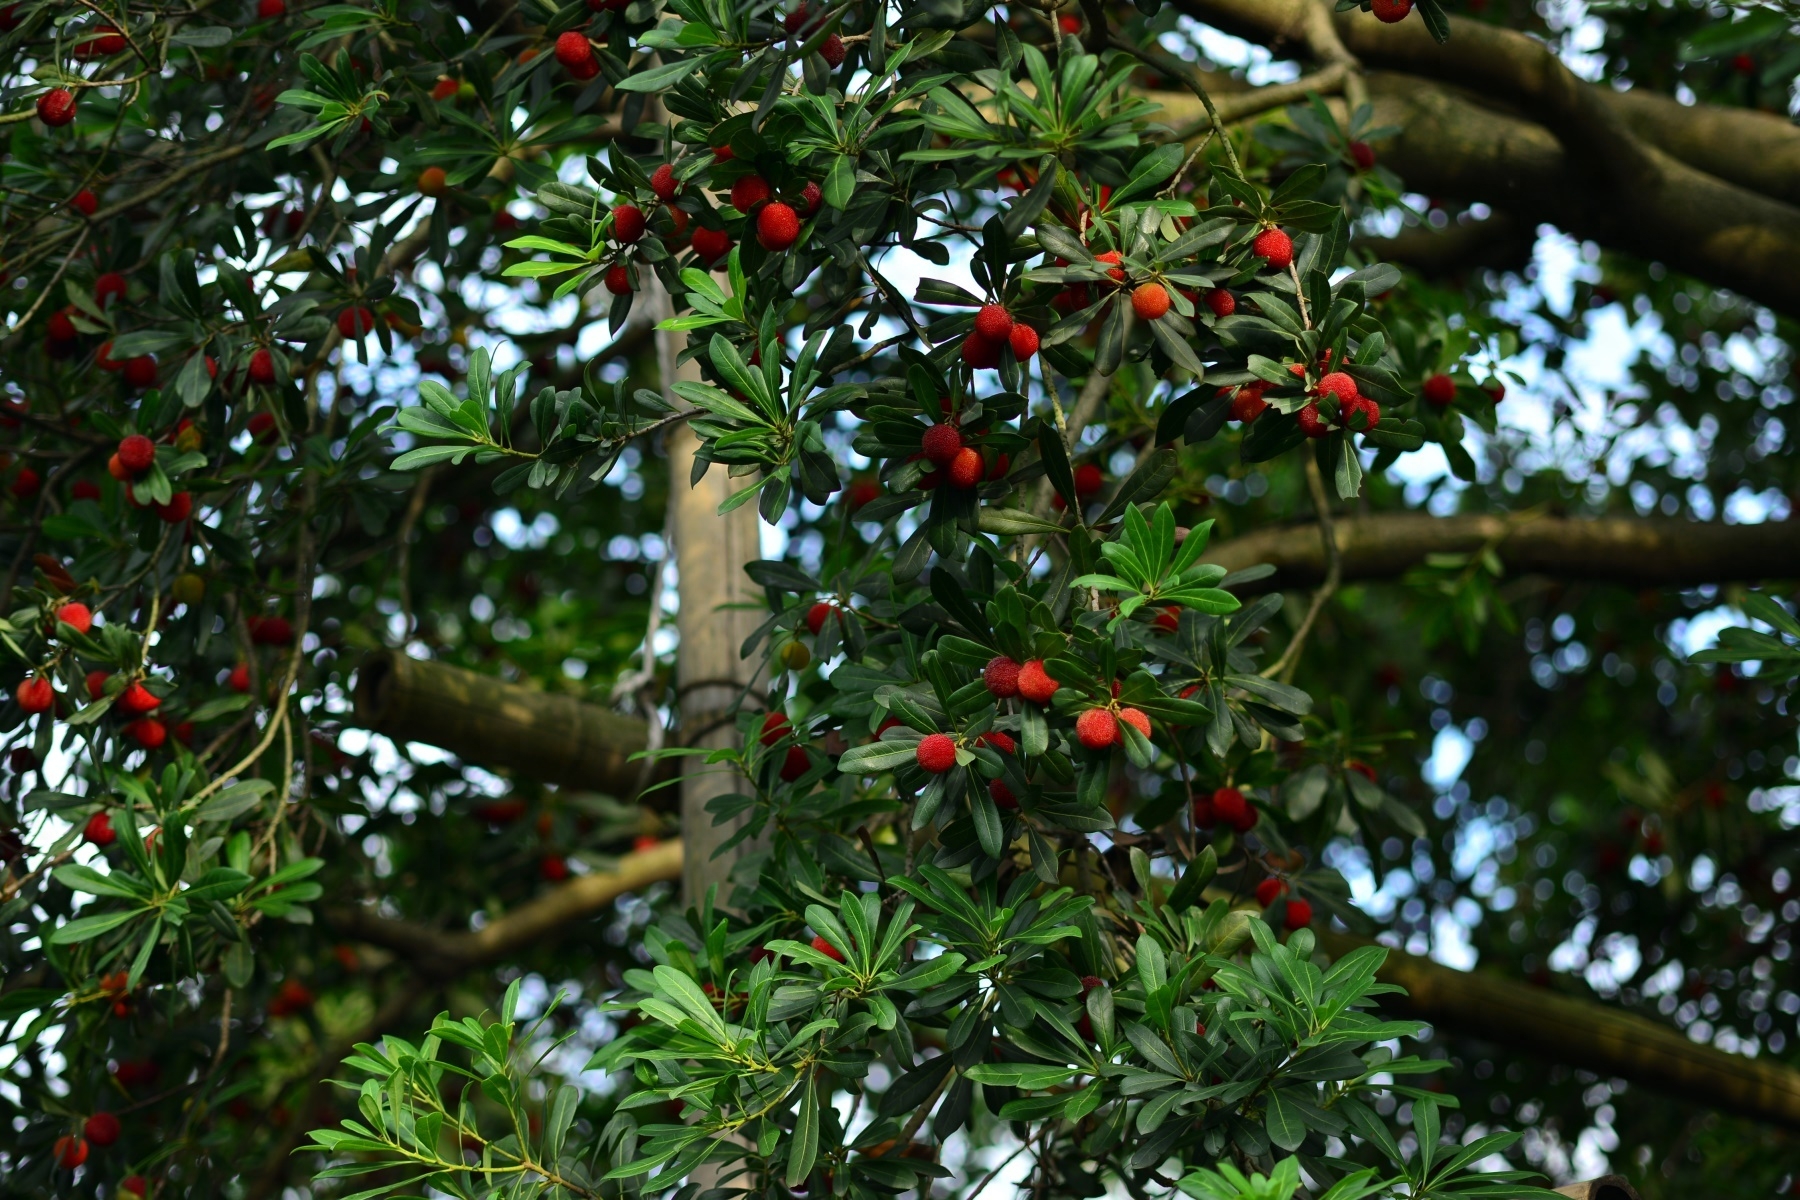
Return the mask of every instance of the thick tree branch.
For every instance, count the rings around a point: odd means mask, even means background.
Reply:
[[[1413,512],[1339,518],[1335,527],[1345,581],[1394,579],[1434,554],[1470,552],[1498,539],[1497,552],[1509,572],[1646,587],[1800,578],[1800,524],[1785,522],[1739,525],[1633,518],[1586,519],[1489,515],[1438,517]],[[1326,576],[1325,556],[1316,526],[1308,523],[1256,531],[1211,547],[1205,558],[1233,570],[1265,562],[1277,568],[1272,587],[1313,585]]]
[[[1417,21],[1387,28],[1363,14],[1343,14],[1333,25],[1349,53],[1372,65],[1393,66],[1407,73],[1370,74],[1378,124],[1398,124],[1404,132],[1379,147],[1384,160],[1417,191],[1482,200],[1506,210],[1527,227],[1543,221],[1646,259],[1654,259],[1787,313],[1800,313],[1800,274],[1789,266],[1800,259],[1800,208],[1771,197],[1792,195],[1800,185],[1786,179],[1789,163],[1800,162],[1800,133],[1786,135],[1714,108],[1692,121],[1653,101],[1614,102],[1608,90],[1576,79],[1544,45],[1522,35],[1473,22],[1457,22],[1449,46],[1439,48]],[[1200,20],[1278,49],[1287,46],[1325,62],[1310,31],[1323,7],[1312,0],[1177,0],[1183,11]],[[1679,154],[1724,171],[1738,148],[1717,142],[1725,129],[1751,136],[1776,165],[1716,177]],[[1467,93],[1428,82],[1436,77],[1481,90]],[[1533,118],[1488,108],[1496,98]],[[1644,134],[1661,132],[1668,146],[1653,144]],[[1730,180],[1767,188],[1768,194]]]
[[[514,770],[535,779],[630,798],[638,791],[641,765],[630,758],[647,744],[645,723],[569,697],[555,695],[440,663],[412,659],[403,654],[383,650],[364,660],[354,686],[354,724],[396,739],[442,747],[471,763]]]
[[[614,870],[578,876],[474,931],[448,932],[406,921],[382,917],[367,907],[337,909],[325,913],[327,922],[344,936],[396,951],[428,976],[444,979],[476,966],[507,958],[606,908],[621,895],[680,879],[683,842],[673,838],[648,849],[622,856]]]
[[[1729,1053],[1691,1040],[1678,1029],[1611,1006],[1567,996],[1484,972],[1460,972],[1397,950],[1390,950],[1379,978],[1405,988],[1407,994],[1383,997],[1383,1008],[1512,1049],[1526,1049],[1556,1062],[1624,1078],[1674,1095],[1688,1103],[1719,1108],[1793,1129],[1800,1129],[1800,1073],[1780,1064]],[[1339,955],[1365,943],[1329,932],[1320,938],[1325,948]]]
[[[1407,228],[1391,238],[1357,238],[1354,244],[1380,261],[1408,266],[1429,278],[1442,278],[1478,268],[1521,271],[1531,260],[1536,238],[1535,230],[1497,210],[1485,220],[1453,221],[1440,230],[1426,225]]]

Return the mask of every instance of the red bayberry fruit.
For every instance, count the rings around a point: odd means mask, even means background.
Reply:
[[[1152,620],[1153,627],[1162,632],[1174,633],[1179,631],[1180,607],[1171,605],[1163,608]]]
[[[845,961],[845,955],[822,936],[816,936],[810,941],[813,949],[840,963]]]
[[[67,311],[58,311],[51,314],[46,320],[46,335],[52,343],[71,343],[79,337],[79,331],[75,326],[72,319]]]
[[[1095,256],[1097,262],[1109,264],[1110,269],[1106,272],[1109,278],[1116,282],[1122,283],[1126,279],[1126,274],[1123,268],[1116,264],[1121,264],[1123,256],[1121,252],[1114,250],[1104,252]]]
[[[1233,394],[1230,409],[1230,419],[1245,423],[1254,422],[1268,407],[1268,403],[1262,398],[1266,386],[1258,381],[1238,387]]]
[[[821,633],[826,622],[835,610],[835,606],[828,602],[820,601],[810,607],[806,617],[806,624],[811,633],[816,636]]]
[[[88,673],[85,678],[85,686],[90,699],[98,700],[104,693],[105,686],[110,677],[110,673],[103,670],[95,670]]]
[[[728,145],[712,148],[713,162],[716,164],[735,160],[735,154]]]
[[[990,796],[998,808],[1013,810],[1019,807],[1017,798],[1003,780],[995,779],[989,782],[988,789]]]
[[[788,748],[779,776],[783,781],[793,782],[801,778],[810,769],[811,763],[809,756],[803,747],[796,745]]]
[[[614,237],[618,242],[626,244],[634,243],[641,239],[646,229],[646,221],[643,212],[637,206],[627,204],[615,207],[612,211]]]
[[[144,1176],[134,1174],[126,1177],[120,1184],[121,1189],[138,1197],[143,1197],[147,1195],[148,1183]]]
[[[159,518],[169,524],[178,524],[188,519],[192,511],[192,498],[190,493],[183,491],[173,493],[169,501],[155,506],[155,510]]]
[[[139,682],[134,681],[119,695],[116,705],[122,713],[135,716],[151,712],[160,706],[161,700],[152,693]]]
[[[1437,407],[1447,407],[1455,398],[1456,386],[1454,381],[1448,374],[1436,373],[1425,380],[1421,392],[1426,401]]]
[[[85,216],[91,216],[97,209],[97,198],[91,190],[84,188],[78,191],[70,200],[70,207]]]
[[[83,1132],[87,1140],[97,1147],[107,1147],[117,1143],[121,1133],[121,1123],[116,1115],[103,1111],[91,1115],[84,1123]]]
[[[678,193],[679,187],[671,164],[665,163],[658,166],[651,176],[650,182],[653,193],[661,200],[665,202],[672,200]]]
[[[790,732],[791,726],[786,714],[781,712],[771,712],[764,717],[759,738],[760,744],[766,747],[774,745]]]
[[[1058,17],[1058,26],[1063,34],[1072,36],[1077,35],[1081,32],[1082,25],[1080,17],[1072,14],[1063,14]]]
[[[251,641],[256,644],[269,645],[284,645],[290,643],[293,637],[292,626],[288,620],[279,616],[269,616],[254,619],[248,622]]]
[[[91,480],[83,479],[76,481],[71,487],[70,495],[72,500],[98,500],[102,497],[99,486]]]
[[[371,309],[360,305],[346,308],[337,315],[336,322],[337,328],[341,336],[347,339],[360,339],[365,337],[375,329],[375,318]]]
[[[153,465],[155,456],[155,445],[149,437],[141,434],[131,434],[122,439],[118,444],[117,453],[121,466],[133,476],[141,475]]]
[[[1287,889],[1286,884],[1280,879],[1273,877],[1268,877],[1259,882],[1254,890],[1259,905],[1264,908],[1271,906],[1280,897],[1286,893]]]
[[[1216,819],[1229,825],[1238,832],[1246,832],[1256,824],[1259,815],[1241,791],[1235,788],[1220,788],[1212,794],[1211,803]]]
[[[1047,673],[1042,660],[1034,659],[1026,662],[1019,670],[1017,681],[1018,694],[1023,698],[1034,703],[1048,704],[1061,684]]]
[[[116,840],[117,835],[111,824],[110,815],[105,812],[96,812],[89,817],[83,828],[83,840],[96,846],[103,847],[110,845]]]
[[[285,0],[258,0],[257,12],[259,19],[268,20],[278,20],[286,15],[286,5]]]
[[[1169,311],[1171,304],[1169,294],[1163,285],[1152,282],[1143,284],[1134,289],[1131,299],[1133,310],[1138,318],[1146,321],[1159,319]]]
[[[21,774],[35,769],[38,764],[37,756],[30,746],[16,746],[8,756],[8,764],[11,770]]]
[[[1290,931],[1296,931],[1309,927],[1313,916],[1311,903],[1302,898],[1294,897],[1287,902],[1283,925]]]
[[[972,447],[964,447],[950,463],[948,469],[948,477],[952,486],[965,490],[974,487],[980,482],[985,471],[985,465],[980,451]]]
[[[1004,731],[994,730],[978,736],[976,740],[977,744],[990,746],[1002,752],[1010,755],[1016,752],[1016,743],[1010,735]]]
[[[1098,751],[1110,748],[1119,740],[1118,719],[1107,709],[1094,708],[1083,711],[1077,719],[1076,728],[1077,738],[1085,748]]]
[[[1359,170],[1366,171],[1372,169],[1376,162],[1376,153],[1366,142],[1356,141],[1351,143],[1349,147],[1350,153]]]
[[[123,370],[124,363],[110,358],[110,352],[113,344],[110,340],[101,344],[96,353],[96,365],[104,371],[116,373]]]
[[[248,364],[247,375],[250,383],[265,386],[274,384],[276,377],[275,366],[272,352],[265,348],[258,348],[252,352]]]
[[[429,166],[419,172],[416,181],[417,190],[422,194],[429,197],[441,197],[448,192],[447,174],[443,167]]]
[[[802,187],[800,212],[802,216],[809,218],[817,212],[822,202],[822,190],[816,182],[810,180]]]
[[[1008,338],[1015,360],[1025,362],[1037,354],[1040,344],[1040,337],[1037,330],[1021,323],[1015,323]]]
[[[1380,420],[1379,406],[1371,399],[1359,395],[1354,397],[1344,406],[1341,416],[1341,422],[1345,427],[1358,432],[1366,432],[1375,428]]]
[[[926,735],[915,748],[915,759],[920,767],[931,774],[943,774],[956,766],[956,746],[953,738],[941,733]]]
[[[594,61],[594,53],[592,45],[585,33],[578,30],[570,30],[562,33],[557,37],[554,48],[554,55],[558,63],[567,69],[574,70],[584,68]]]
[[[19,471],[10,487],[11,492],[16,498],[25,499],[37,494],[41,481],[37,472],[30,467],[22,467]]]
[[[1296,412],[1296,419],[1300,429],[1308,439],[1319,439],[1329,434],[1329,426],[1320,414],[1316,404],[1309,403]]]
[[[36,103],[36,111],[39,118],[45,125],[53,127],[65,126],[73,122],[76,112],[76,101],[72,93],[66,89],[54,88],[39,97]]]
[[[53,688],[47,677],[35,676],[22,681],[18,686],[15,694],[20,707],[28,714],[41,713],[51,708],[56,697]]]
[[[758,215],[756,225],[758,242],[766,249],[772,252],[784,251],[793,245],[798,239],[800,231],[800,220],[795,210],[787,204],[777,201],[766,205]]]
[[[718,260],[728,253],[732,244],[729,236],[723,229],[713,229],[702,226],[694,231],[691,241],[692,248],[697,259],[703,263],[709,264]]]
[[[278,434],[277,423],[273,414],[268,412],[257,412],[250,417],[246,423],[246,431],[250,433],[253,440],[260,442],[272,441]]]
[[[430,95],[433,100],[439,102],[450,100],[458,94],[459,86],[457,80],[447,77],[440,77],[433,86]]]
[[[983,337],[978,333],[971,332],[963,341],[960,352],[963,361],[973,369],[995,369],[999,364],[1000,343],[994,343]]]
[[[834,70],[841,66],[846,56],[846,48],[841,36],[834,31],[820,44],[818,52],[830,68]]]
[[[1021,665],[1003,654],[990,659],[983,672],[983,681],[988,691],[997,698],[1010,698],[1020,694]]]
[[[127,725],[125,732],[146,750],[154,750],[163,745],[167,738],[167,729],[162,722],[154,718],[142,718]]]
[[[1008,310],[1001,304],[987,304],[980,308],[975,318],[974,327],[976,333],[992,342],[999,343],[1008,341],[1014,326],[1014,321]]]
[[[1372,0],[1371,11],[1380,22],[1392,24],[1404,20],[1413,8],[1414,0]]]
[[[540,860],[539,869],[541,878],[547,882],[556,883],[564,881],[569,877],[570,872],[566,859],[556,854],[546,854]]]
[[[53,1156],[60,1167],[71,1170],[82,1165],[87,1160],[89,1153],[88,1143],[82,1138],[65,1135],[56,1139],[53,1145]]]
[[[806,27],[812,18],[807,5],[801,4],[783,17],[783,26],[786,32],[791,35],[800,34]]]
[[[733,207],[744,213],[748,213],[754,208],[770,199],[772,193],[769,183],[759,175],[749,175],[740,178],[733,183],[730,189],[730,201]]]
[[[238,663],[230,672],[227,678],[227,684],[234,691],[241,693],[248,693],[251,687],[250,671],[246,663]]]
[[[1104,484],[1104,474],[1097,465],[1087,463],[1074,468],[1073,477],[1077,495],[1084,498],[1098,493]]]
[[[1270,228],[1258,233],[1252,243],[1252,255],[1266,259],[1269,267],[1279,270],[1286,270],[1293,263],[1293,243],[1291,237],[1283,230]]]
[[[925,459],[940,467],[949,465],[963,448],[963,440],[960,432],[956,426],[948,423],[939,423],[926,430],[922,439],[922,447]]]
[[[1321,378],[1315,390],[1316,395],[1333,397],[1342,405],[1348,405],[1358,394],[1357,385],[1354,379],[1345,372],[1329,372]]]
[[[1493,379],[1483,386],[1483,390],[1491,399],[1493,403],[1498,404],[1504,399],[1506,392],[1504,385],[1499,379]]]
[[[1130,725],[1146,738],[1151,737],[1151,723],[1147,715],[1142,711],[1132,707],[1123,707],[1118,714],[1120,721]]]
[[[629,271],[625,264],[616,264],[607,271],[605,278],[605,285],[608,291],[615,295],[623,295],[631,293],[633,289]]]
[[[80,634],[87,634],[92,626],[92,614],[87,605],[77,602],[70,602],[56,609],[56,620],[73,628]]]
[[[103,308],[113,299],[123,300],[126,292],[126,282],[120,272],[106,272],[94,281],[94,302]]]
[[[1234,314],[1236,305],[1235,298],[1231,292],[1223,288],[1213,288],[1204,294],[1203,300],[1206,305],[1216,317],[1223,318]]]

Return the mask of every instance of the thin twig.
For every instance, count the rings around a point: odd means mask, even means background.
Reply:
[[[1324,606],[1335,592],[1341,579],[1341,558],[1330,510],[1330,503],[1316,458],[1309,456],[1305,459],[1307,479],[1313,502],[1319,518],[1320,533],[1327,559],[1327,573],[1321,587],[1315,592],[1307,613],[1280,658],[1260,675],[1265,678],[1279,678],[1283,682],[1291,681],[1307,639]]]

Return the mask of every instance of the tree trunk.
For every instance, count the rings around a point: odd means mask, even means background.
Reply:
[[[715,464],[695,487],[688,486],[697,439],[684,424],[674,427],[667,440],[672,534],[679,581],[677,684],[683,745],[716,748],[733,745],[738,737],[734,713],[747,702],[757,704],[758,668],[741,655],[742,646],[761,622],[762,595],[743,569],[760,555],[759,519],[753,501],[721,516],[718,508],[737,489],[723,466]],[[712,886],[719,886],[718,903],[728,903],[727,881],[738,853],[714,856],[738,825],[716,824],[706,806],[713,798],[741,789],[744,782],[738,774],[688,758],[681,787],[681,824],[685,850],[682,875],[684,904],[698,905]],[[676,365],[683,334],[657,330],[658,359],[668,403],[688,407],[668,389],[673,381],[700,379],[699,369],[692,361]],[[657,296],[667,313],[667,296]]]

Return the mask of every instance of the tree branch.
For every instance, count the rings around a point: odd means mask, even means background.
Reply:
[[[1619,518],[1585,519],[1546,516],[1528,518],[1488,515],[1438,517],[1417,513],[1393,513],[1339,518],[1335,526],[1343,581],[1394,579],[1434,554],[1471,552],[1498,538],[1497,551],[1508,572],[1643,587],[1800,578],[1800,526],[1790,522],[1737,525],[1656,519]],[[1310,523],[1259,530],[1212,546],[1204,558],[1233,570],[1267,562],[1278,569],[1270,586],[1282,588],[1316,584],[1326,576],[1325,554],[1316,524]]]
[[[475,931],[448,932],[411,922],[378,916],[370,907],[335,909],[324,914],[326,921],[343,935],[397,952],[412,961],[423,974],[444,980],[470,968],[508,957],[607,907],[621,895],[680,879],[683,845],[681,839],[672,839],[622,857],[614,870],[580,876],[556,887]]]
[[[1382,997],[1383,1008],[1465,1035],[1540,1054],[1557,1063],[1594,1070],[1604,1077],[1617,1076],[1670,1093],[1687,1103],[1714,1107],[1790,1128],[1800,1129],[1800,1073],[1778,1063],[1732,1054],[1693,1040],[1676,1028],[1612,1006],[1563,995],[1483,971],[1461,972],[1391,948],[1378,977],[1406,989],[1407,994]],[[1321,946],[1339,956],[1367,942],[1327,932],[1320,935]]]
[[[645,723],[570,697],[551,694],[440,663],[417,660],[393,651],[380,651],[364,659],[353,688],[354,723],[399,741],[413,741],[448,749],[466,761],[490,767],[509,768],[539,780],[600,791],[625,800],[638,792],[641,766],[630,757],[646,747]]]

